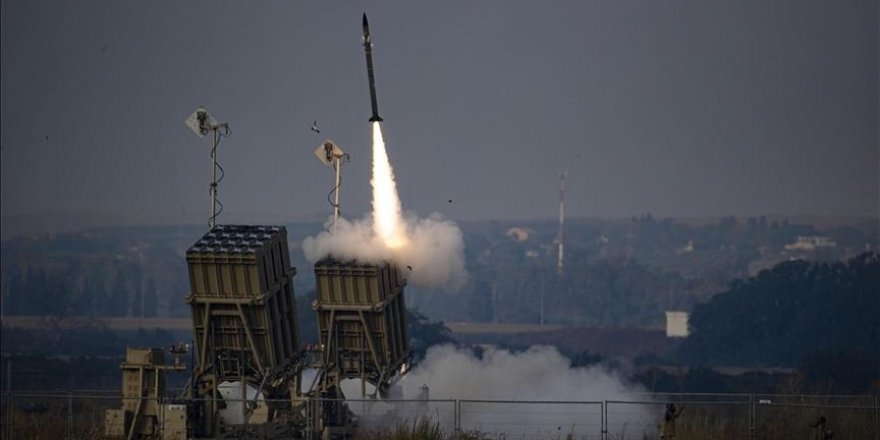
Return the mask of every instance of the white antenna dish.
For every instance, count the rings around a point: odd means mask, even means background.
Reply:
[[[200,137],[204,137],[206,135],[212,130],[216,130],[220,125],[207,111],[203,106],[199,106],[185,121],[186,125],[191,128],[194,133]]]
[[[328,139],[318,146],[314,152],[315,156],[326,166],[332,166],[335,160],[341,159],[347,155],[337,144],[335,144],[332,140]]]

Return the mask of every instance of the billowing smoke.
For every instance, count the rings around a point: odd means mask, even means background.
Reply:
[[[499,349],[488,349],[480,359],[469,351],[446,345],[429,348],[425,360],[405,376],[406,383],[426,384],[431,388],[431,398],[538,400],[554,400],[577,401],[610,399],[617,400],[630,394],[631,390],[603,367],[571,368],[570,360],[551,346],[534,346],[523,352],[515,352]]]
[[[364,263],[394,262],[410,282],[420,286],[457,291],[462,287],[467,278],[464,261],[464,243],[461,231],[455,223],[445,219],[440,214],[434,214],[426,218],[419,218],[413,215],[407,217],[404,223],[408,243],[393,249],[375,234],[371,218],[365,218],[353,221],[340,218],[336,227],[304,240],[302,246],[306,258],[313,263],[325,257],[332,257],[339,260],[357,260]]]
[[[371,183],[373,189],[372,214],[364,219],[350,221],[340,218],[336,226],[314,238],[310,237],[303,242],[303,248],[306,258],[313,263],[325,257],[332,257],[339,260],[357,260],[363,263],[376,263],[390,261],[397,265],[407,279],[413,283],[424,287],[439,288],[455,291],[460,289],[466,281],[467,276],[464,264],[464,243],[461,232],[456,224],[435,213],[427,218],[419,218],[413,214],[403,216],[395,179],[385,146],[379,122],[373,124],[373,172]]]
[[[425,359],[400,381],[405,398],[418,398],[421,386],[427,385],[431,399],[484,400],[509,400],[509,403],[485,402],[462,402],[460,420],[462,429],[512,435],[536,435],[540,438],[554,438],[571,434],[577,438],[597,438],[601,428],[601,405],[597,403],[605,400],[624,401],[645,400],[636,387],[626,385],[615,374],[600,366],[572,368],[569,360],[552,346],[535,346],[523,352],[515,353],[505,350],[488,349],[480,359],[469,351],[449,346],[435,346],[428,351]],[[627,406],[625,412],[609,413],[608,432],[637,434],[637,438],[656,431],[656,408],[644,406]],[[595,403],[561,403],[557,402],[591,402]],[[558,403],[534,403],[538,401]],[[540,437],[549,434],[555,437]]]

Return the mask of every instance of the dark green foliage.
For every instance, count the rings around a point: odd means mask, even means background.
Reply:
[[[628,326],[662,327],[665,309],[688,309],[724,290],[730,280],[743,277],[752,269],[768,266],[784,257],[784,245],[795,241],[799,235],[827,235],[839,245],[810,257],[830,260],[877,243],[877,222],[857,222],[820,231],[809,225],[796,225],[782,219],[728,217],[717,221],[688,224],[647,214],[627,220],[569,219],[566,224],[565,270],[561,278],[556,272],[556,222],[548,220],[530,221],[485,221],[460,223],[466,244],[465,257],[470,280],[459,293],[431,291],[411,285],[407,288],[407,304],[436,319],[451,321],[566,324],[613,327]],[[204,225],[197,226],[92,228],[81,232],[2,240],[0,283],[5,315],[34,315],[108,317],[189,317],[189,309],[184,300],[190,288],[183,252],[204,233]],[[297,243],[323,229],[318,223],[287,224],[292,263],[300,270],[294,280],[295,292],[300,295],[314,288],[313,274]],[[528,231],[528,237],[519,242],[506,234],[513,226]],[[304,320],[312,319],[308,300],[299,307]],[[303,324],[304,336],[311,331]]]
[[[144,297],[143,301],[144,307],[143,313],[146,318],[153,318],[157,317],[158,299],[156,285],[153,278],[149,278],[143,293]]]
[[[407,309],[407,328],[414,357],[416,361],[423,359],[428,348],[435,345],[439,345],[456,342],[449,328],[442,322],[432,322],[424,315],[417,310]]]
[[[570,353],[563,351],[561,353],[570,359],[572,368],[582,368],[600,364],[606,359],[599,353],[588,350],[584,350],[576,353]]]
[[[790,379],[790,375],[785,373],[770,373],[758,371],[753,371],[734,376],[721,373],[708,368],[683,369],[679,371],[665,371],[659,368],[652,368],[628,377],[631,382],[641,384],[647,391],[657,393],[761,393],[770,394],[779,392],[781,385],[785,380]]]
[[[131,331],[112,331],[98,325],[86,325],[74,328],[53,329],[48,324],[45,329],[35,330],[3,327],[0,333],[0,345],[4,351],[0,367],[4,384],[7,377],[7,362],[11,362],[13,376],[12,387],[17,390],[94,389],[118,389],[120,382],[119,365],[124,358],[127,347],[148,347],[167,348],[190,337],[188,331],[175,334],[160,329]],[[180,386],[181,378],[169,378],[169,386]],[[166,353],[166,362],[172,362],[172,357]],[[184,357],[182,361],[189,364],[191,359]]]
[[[829,394],[856,394],[868,391],[880,392],[880,355],[861,349],[848,349],[844,350],[825,350],[814,353],[803,360],[798,368],[802,375],[806,386],[810,389]]]
[[[566,225],[565,267],[561,277],[556,272],[556,223],[539,221],[525,222],[500,221],[461,224],[465,239],[469,283],[457,294],[420,289],[414,286],[408,287],[408,303],[433,317],[450,321],[468,321],[508,323],[538,323],[620,327],[627,326],[660,328],[664,322],[664,310],[687,310],[724,290],[731,280],[746,277],[749,272],[789,257],[783,246],[797,240],[799,236],[827,235],[836,241],[838,232],[842,239],[837,247],[814,253],[809,258],[833,260],[876,241],[876,225],[870,224],[834,229],[830,235],[809,225],[796,225],[783,220],[758,217],[740,219],[727,217],[713,223],[687,224],[666,219],[657,219],[649,214],[626,220],[571,220]],[[520,241],[505,234],[510,228],[518,228]]]
[[[680,348],[684,360],[692,364],[775,365],[795,365],[802,359],[819,350],[858,348],[872,355],[880,354],[880,261],[877,254],[867,253],[846,262],[812,263],[801,261],[785,262],[752,278],[732,283],[729,290],[694,308],[690,319],[691,335]]]
[[[99,324],[85,323],[79,327],[54,329],[48,324],[42,329],[24,329],[4,327],[0,333],[0,342],[3,348],[3,353],[13,355],[62,356],[74,357],[79,356],[95,356],[100,357],[124,355],[126,347],[168,347],[189,337],[189,332],[180,332],[174,333],[161,329],[130,331],[116,331],[110,330]]]

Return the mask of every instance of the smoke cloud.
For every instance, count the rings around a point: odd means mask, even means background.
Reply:
[[[331,217],[327,225],[328,230],[321,233],[316,237],[309,237],[304,240],[302,246],[306,258],[313,263],[329,256],[342,261],[356,260],[362,263],[378,263],[389,261],[396,265],[407,279],[414,284],[424,287],[444,289],[450,291],[458,291],[468,279],[464,261],[464,242],[461,231],[455,223],[436,213],[426,218],[419,218],[414,215],[407,216],[404,222],[408,239],[405,245],[391,248],[374,231],[371,217],[350,221],[340,218],[334,230]]]
[[[410,213],[404,219],[393,170],[387,153],[379,122],[373,122],[372,206],[374,210],[370,216],[353,222],[340,218],[338,224],[330,230],[304,240],[303,249],[306,257],[312,264],[328,256],[340,260],[356,260],[362,263],[380,263],[387,261],[394,262],[408,280],[419,286],[457,291],[465,284],[467,276],[464,263],[464,243],[461,232],[457,225],[436,213],[424,219]]]
[[[645,400],[644,396],[637,396],[642,390],[625,384],[614,374],[603,367],[572,368],[569,360],[552,346],[535,346],[523,352],[515,353],[506,350],[488,349],[480,359],[468,351],[447,345],[430,348],[425,359],[400,381],[405,398],[418,398],[419,389],[423,384],[429,387],[430,399],[531,401],[506,403],[486,402],[461,403],[461,429],[520,435],[573,435],[577,438],[598,435],[601,430],[601,404],[559,403],[560,402],[600,402],[604,400],[629,401]],[[644,406],[626,407],[626,412],[609,413],[609,432],[626,432],[639,435],[655,433],[657,420],[656,409]],[[535,403],[534,401],[553,402],[558,403]]]
[[[525,351],[516,353],[500,349],[488,349],[480,359],[469,351],[446,345],[433,347],[428,351],[425,360],[405,376],[406,383],[424,383],[431,387],[431,398],[474,399],[562,400],[571,401],[602,400],[620,400],[631,393],[631,389],[627,387],[616,377],[602,367],[572,368],[570,361],[553,346],[534,346]]]

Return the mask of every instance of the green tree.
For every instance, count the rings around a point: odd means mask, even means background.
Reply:
[[[868,253],[845,262],[818,262],[793,261],[782,263],[770,270],[762,271],[758,276],[733,282],[727,291],[694,308],[690,318],[691,335],[680,348],[683,359],[692,363],[728,363],[744,365],[765,364],[793,365],[806,356],[819,350],[841,349],[851,347],[867,347],[869,354],[880,354],[880,289],[880,259],[877,254]]]
[[[154,278],[149,277],[143,292],[143,305],[144,309],[143,312],[145,317],[150,318],[154,318],[157,316],[158,302],[158,298],[156,284]]]
[[[432,346],[456,342],[452,335],[451,331],[442,321],[432,322],[424,315],[416,310],[407,309],[407,328],[412,348],[414,353],[414,357],[417,361],[424,358],[426,351]]]

